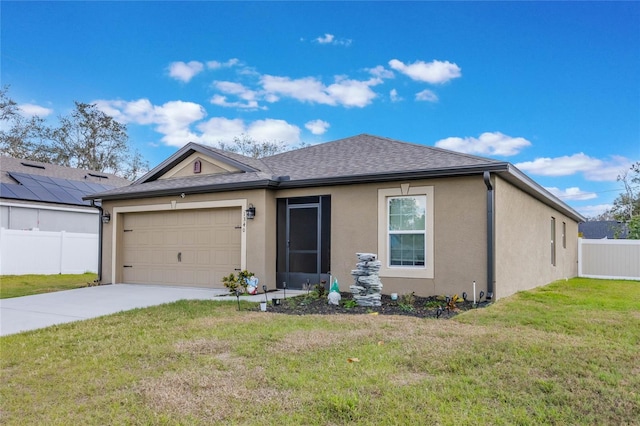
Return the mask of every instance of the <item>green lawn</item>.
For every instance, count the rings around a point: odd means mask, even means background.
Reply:
[[[97,279],[97,274],[89,273],[83,274],[66,274],[44,275],[4,275],[0,276],[0,298],[9,298],[71,289],[85,287]]]
[[[0,338],[0,423],[8,425],[128,424],[371,425],[441,425],[640,424],[640,282],[572,279],[501,300],[488,308],[467,312],[447,321],[376,315],[291,316],[243,310],[238,312],[234,303],[203,301],[186,301]]]

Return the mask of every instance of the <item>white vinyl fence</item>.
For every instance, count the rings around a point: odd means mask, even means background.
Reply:
[[[96,272],[98,265],[98,235],[96,234],[15,230],[0,228],[0,275],[47,274],[79,274],[87,272]]]
[[[581,277],[611,279],[619,279],[640,280],[640,240],[624,240],[616,239],[612,240],[604,239],[584,239],[580,238],[578,245],[578,275]]]

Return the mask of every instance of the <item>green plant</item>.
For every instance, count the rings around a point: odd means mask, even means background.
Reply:
[[[327,293],[324,282],[315,285],[313,291],[316,293],[318,298],[322,298],[322,297],[326,296]]]
[[[415,303],[415,294],[416,293],[412,292],[411,293],[407,293],[400,295],[398,302],[398,305],[401,309],[402,310],[406,312],[413,312],[415,309],[414,305]]]
[[[238,286],[238,280],[236,276],[232,273],[230,275],[226,276],[224,276],[221,280],[224,286],[224,287],[228,288],[231,292],[235,292],[237,290]]]
[[[353,299],[350,299],[343,301],[343,307],[347,309],[350,309],[358,306],[357,302]]]
[[[242,293],[246,293],[247,289],[247,280],[255,275],[255,274],[246,270],[244,270],[239,272],[237,277],[232,273],[229,275],[222,278],[222,282],[224,287],[228,288],[232,293],[239,289],[242,290]]]
[[[426,308],[436,308],[442,305],[441,304],[439,301],[433,300],[429,300],[431,301],[426,302],[424,306]]]

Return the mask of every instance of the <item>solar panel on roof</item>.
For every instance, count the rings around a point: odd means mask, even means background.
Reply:
[[[114,188],[114,186],[97,183],[70,180],[52,177],[13,172],[9,172],[9,175],[21,184],[2,184],[2,196],[9,198],[26,200],[78,205],[90,205],[90,202],[82,200],[82,197]]]
[[[16,198],[17,194],[11,190],[12,185],[13,186],[18,186],[16,185],[10,184],[0,183],[0,197],[11,198]]]

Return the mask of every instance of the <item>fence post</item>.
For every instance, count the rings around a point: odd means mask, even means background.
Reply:
[[[578,240],[578,277],[582,277],[582,273],[583,259],[582,257],[583,253],[583,239],[579,237]]]
[[[61,230],[60,235],[60,242],[59,265],[59,269],[58,273],[61,274],[63,273],[63,268],[65,253],[65,238],[66,232]]]

